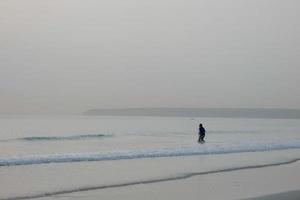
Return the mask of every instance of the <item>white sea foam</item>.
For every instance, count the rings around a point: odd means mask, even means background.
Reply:
[[[77,153],[61,154],[39,155],[31,155],[21,156],[6,158],[0,158],[0,166],[30,165],[37,164],[58,163],[73,162],[96,161],[114,160],[131,159],[151,158],[162,157],[189,156],[196,155],[219,154],[238,153],[245,152],[268,151],[279,150],[292,149],[296,149],[300,148],[300,140],[295,142],[277,143],[273,142],[267,143],[259,143],[255,144],[251,143],[245,144],[233,144],[229,145],[224,143],[225,144],[212,144],[194,145],[183,147],[174,148],[158,149],[121,151],[107,152]]]

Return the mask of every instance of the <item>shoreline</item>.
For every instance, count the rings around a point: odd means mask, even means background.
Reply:
[[[281,199],[288,200],[299,200],[300,198],[300,190],[294,190],[292,191],[284,192],[280,193],[276,193],[253,198],[243,199],[244,200],[283,200]]]
[[[255,169],[272,167],[286,165],[292,164],[297,162],[300,161],[300,158],[289,161],[269,164],[259,165],[241,167],[224,169],[222,170],[216,170],[204,172],[198,172],[187,174],[185,174],[173,177],[158,179],[148,180],[144,180],[133,182],[122,183],[118,184],[108,185],[96,186],[84,188],[80,188],[72,190],[67,190],[54,192],[50,192],[46,194],[40,194],[29,196],[17,197],[0,199],[1,200],[16,200],[35,199],[45,197],[52,197],[58,195],[70,194],[80,192],[86,192],[96,190],[100,190],[114,188],[118,188],[132,186],[143,184],[143,185],[148,184],[158,183],[162,182],[175,181],[184,179],[188,179],[193,177],[198,176],[208,175],[222,173],[231,172],[243,170]]]
[[[290,164],[260,168],[254,168],[243,170],[230,171],[222,173],[208,174],[200,176],[196,176],[185,179],[167,181],[154,183],[133,185],[127,187],[115,188],[108,188],[104,190],[95,190],[79,192],[74,193],[69,196],[61,195],[53,196],[53,199],[59,198],[63,200],[70,200],[75,198],[82,200],[95,200],[100,199],[117,200],[146,199],[144,200],[157,199],[166,199],[179,200],[183,199],[192,200],[197,200],[200,198],[211,200],[262,200],[279,200],[283,199],[292,200],[297,200],[300,194],[300,185],[299,181],[300,176],[297,173],[300,166],[300,162],[290,163]],[[44,200],[44,198],[38,198],[38,200]],[[279,192],[274,194],[277,190]]]
[[[300,185],[298,182],[299,176],[296,182],[292,183],[286,181],[287,186],[282,188],[271,184],[284,180],[295,179],[297,176],[297,172],[300,167],[299,150],[295,151],[281,151],[227,155],[196,156],[192,157],[148,159],[112,162],[108,161],[102,162],[69,164],[63,165],[59,164],[35,166],[23,166],[28,170],[30,179],[40,177],[46,172],[48,175],[44,177],[40,185],[33,184],[32,187],[36,187],[36,192],[30,194],[22,193],[20,189],[16,188],[12,190],[10,195],[1,199],[0,200],[11,200],[56,198],[58,197],[64,199],[68,196],[72,196],[84,200],[95,200],[101,197],[105,199],[122,199],[124,193],[129,197],[126,199],[140,199],[142,194],[141,191],[148,190],[152,192],[159,190],[157,199],[171,199],[168,196],[171,191],[181,192],[187,195],[188,199],[197,199],[200,192],[207,199],[218,199],[210,189],[213,187],[226,193],[223,194],[231,197],[221,199],[240,199],[271,194],[275,192],[283,192],[291,190],[300,190]],[[245,195],[239,190],[231,194],[227,192],[236,188],[238,182],[239,189],[248,190],[250,186],[246,182],[252,182],[251,186],[256,188],[247,195]],[[269,188],[265,191],[257,186],[257,183],[264,182]],[[22,176],[15,176],[15,181],[26,179],[27,175],[22,173]],[[264,176],[269,175],[271,179],[277,179],[274,181],[266,181]],[[19,167],[13,167],[7,171],[18,171]],[[180,196],[172,196],[172,199],[180,199],[184,198],[178,194]],[[10,180],[12,176],[7,174],[6,180]],[[45,181],[45,189],[37,189],[43,185]],[[111,192],[121,195],[119,196],[111,196]],[[239,194],[238,198],[233,198],[234,194]],[[69,180],[65,180],[65,177],[73,177]],[[83,194],[88,197],[79,197]],[[270,174],[271,170],[276,172]]]

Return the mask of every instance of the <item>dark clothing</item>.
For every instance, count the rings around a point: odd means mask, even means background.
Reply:
[[[205,136],[206,129],[205,131],[204,127],[200,127],[199,130],[199,135],[204,135]]]
[[[198,141],[199,143],[203,143],[204,141],[204,139],[205,135],[199,135]]]
[[[199,137],[198,142],[204,142],[204,140],[206,129],[205,131],[204,127],[199,127]]]

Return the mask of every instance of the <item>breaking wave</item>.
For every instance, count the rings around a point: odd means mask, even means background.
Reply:
[[[0,166],[32,165],[35,164],[61,163],[74,162],[101,161],[112,160],[137,159],[146,158],[171,157],[182,156],[205,155],[212,154],[217,154],[240,153],[247,152],[270,151],[278,150],[295,149],[300,149],[300,141],[296,142],[278,143],[259,143],[255,144],[251,143],[247,144],[220,144],[196,145],[187,147],[183,147],[163,149],[137,150],[117,151],[113,152],[81,153],[58,154],[42,155],[32,155],[20,156],[8,158],[0,158]]]
[[[5,140],[1,140],[2,142],[15,141],[52,141],[69,140],[74,140],[91,139],[97,139],[107,137],[109,137],[113,135],[97,134],[87,134],[85,135],[80,135],[62,136],[37,136],[27,137],[12,139]]]
[[[52,140],[74,140],[83,139],[96,138],[100,138],[109,136],[110,135],[100,134],[88,134],[86,135],[82,135],[66,136],[61,136],[39,137],[41,136],[35,137],[27,137],[21,138],[21,140],[34,141]]]

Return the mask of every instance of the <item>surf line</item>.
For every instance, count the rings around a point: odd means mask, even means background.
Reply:
[[[0,142],[8,142],[19,141],[27,142],[46,141],[52,141],[71,140],[75,140],[94,139],[98,139],[102,138],[111,137],[113,136],[109,134],[83,134],[81,135],[60,136],[38,136],[24,137],[20,138],[6,139],[0,140]]]
[[[177,176],[162,178],[143,180],[123,183],[107,185],[92,186],[88,187],[83,187],[74,189],[70,189],[58,191],[48,192],[37,194],[30,195],[26,196],[22,196],[12,197],[0,199],[1,200],[22,200],[40,198],[53,196],[58,195],[68,194],[77,192],[81,192],[104,189],[131,186],[143,184],[148,184],[162,182],[186,179],[196,176],[207,175],[212,174],[229,172],[241,170],[253,169],[269,167],[273,167],[283,165],[291,164],[300,161],[300,158],[282,162],[266,164],[249,166],[236,167],[218,170],[215,170],[203,172],[194,172],[181,174]]]
[[[30,156],[26,157],[26,156],[18,158],[6,159],[0,159],[0,168],[3,167],[16,166],[31,165],[48,164],[52,163],[81,162],[103,161],[114,160],[122,160],[135,159],[152,158],[169,157],[192,156],[199,155],[228,154],[250,152],[263,152],[273,150],[300,149],[300,146],[288,146],[284,147],[275,147],[271,149],[262,148],[252,149],[251,148],[239,150],[240,149],[233,149],[225,150],[219,149],[211,151],[196,151],[192,149],[187,151],[172,152],[172,149],[163,150],[162,152],[152,151],[148,152],[142,151],[136,153],[128,152],[118,152],[107,154],[98,153],[88,154],[68,154],[39,156],[35,157]]]

